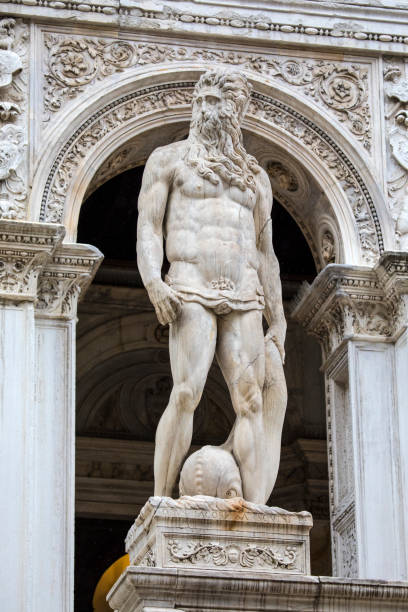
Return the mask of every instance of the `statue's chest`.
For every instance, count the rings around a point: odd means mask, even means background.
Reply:
[[[237,204],[253,211],[255,204],[255,195],[252,191],[248,189],[244,191],[233,185],[229,185],[220,179],[217,185],[207,179],[200,177],[195,169],[190,168],[183,165],[176,173],[174,178],[173,187],[179,194],[190,200],[196,200],[200,201],[213,199]]]

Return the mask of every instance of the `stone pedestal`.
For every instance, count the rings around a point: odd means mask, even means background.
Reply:
[[[204,571],[215,569],[238,571],[252,569],[263,572],[273,573],[310,574],[309,532],[312,526],[312,516],[307,512],[293,513],[280,509],[249,503],[240,498],[226,500],[204,496],[186,497],[177,500],[153,496],[143,508],[126,538],[126,548],[132,565],[165,568],[189,568]]]

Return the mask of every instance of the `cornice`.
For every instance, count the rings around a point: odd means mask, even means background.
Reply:
[[[347,339],[393,342],[408,325],[408,253],[386,252],[381,258],[375,268],[350,266],[335,264],[328,265],[316,278],[312,285],[304,285],[295,301],[291,317],[299,322],[308,332],[316,336],[322,344],[325,361],[325,368],[332,368],[336,361],[336,356]]]
[[[43,267],[51,257],[58,244],[62,241],[65,231],[64,226],[47,224],[0,220],[0,299],[10,301],[14,303],[32,301],[36,299],[38,277]]]
[[[12,0],[1,4],[0,14],[14,15],[37,21],[68,23],[73,22],[76,29],[80,24],[125,30],[147,31],[154,34],[193,35],[208,38],[236,39],[269,44],[294,44],[298,46],[308,46],[333,47],[364,52],[406,53],[408,46],[408,30],[407,9],[393,6],[391,0],[383,0],[381,4],[372,2],[371,6],[356,2],[339,2],[335,3],[319,1],[294,0],[290,3],[276,0],[272,3],[264,1],[242,3],[223,1],[214,2],[208,1],[179,2],[172,0],[165,2],[138,2],[134,0],[103,0],[95,3],[81,0]]]

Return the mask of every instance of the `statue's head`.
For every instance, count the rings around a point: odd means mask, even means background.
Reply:
[[[244,190],[248,188],[255,191],[254,176],[259,170],[256,160],[244,150],[240,126],[249,103],[252,88],[244,74],[236,71],[218,70],[211,70],[202,75],[195,87],[193,98],[192,118],[190,132],[190,150],[187,162],[197,170],[200,175],[216,184],[222,179]]]
[[[243,73],[223,70],[213,70],[207,72],[201,76],[195,87],[193,98],[193,119],[197,120],[197,116],[208,114],[212,112],[219,114],[221,118],[225,116],[230,117],[235,117],[239,125],[245,114],[250,98],[252,87]]]

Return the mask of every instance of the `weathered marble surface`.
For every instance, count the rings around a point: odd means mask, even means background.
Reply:
[[[296,576],[278,575],[270,576],[253,572],[223,572],[218,569],[199,574],[196,570],[181,568],[164,569],[129,566],[125,572],[111,590],[108,596],[110,606],[117,612],[166,612],[170,610],[177,612],[225,612],[374,612],[406,612],[408,604],[408,582],[367,581],[317,576]]]
[[[253,504],[240,498],[226,500],[207,496],[185,496],[176,500],[165,497],[152,497],[144,506],[126,538],[126,548],[132,565],[162,568],[192,568],[204,573],[217,568],[221,571],[249,571],[302,575],[310,573],[309,532],[312,526],[312,518],[309,512],[292,513],[279,508]]]
[[[286,323],[283,310],[279,266],[272,244],[271,211],[273,198],[268,176],[244,147],[240,126],[250,101],[251,85],[243,72],[218,69],[206,72],[197,83],[193,94],[190,130],[187,140],[169,144],[154,151],[146,164],[138,203],[139,211],[137,238],[138,268],[160,323],[170,324],[169,345],[173,384],[168,405],[157,427],[154,469],[156,495],[171,495],[178,474],[191,442],[194,412],[199,403],[212,361],[216,357],[229,388],[236,419],[228,439],[217,456],[217,449],[200,455],[199,468],[184,471],[184,484],[193,495],[202,492],[200,481],[219,480],[226,452],[230,454],[230,463],[235,463],[242,482],[224,492],[226,496],[235,496],[242,491],[246,500],[266,504],[275,483],[279,463],[281,434],[287,399],[287,392],[283,370]],[[164,254],[163,238],[170,267],[164,281],[161,276]],[[269,325],[264,338],[262,313]]]

